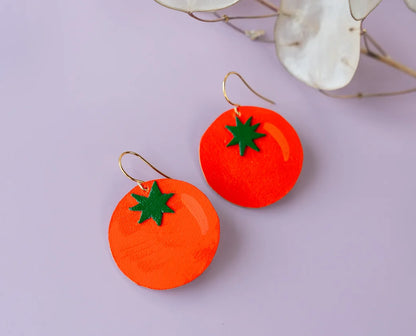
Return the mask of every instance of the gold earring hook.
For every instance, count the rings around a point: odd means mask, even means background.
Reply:
[[[240,116],[240,112],[238,111],[238,107],[242,106],[240,105],[232,102],[229,98],[226,92],[226,82],[229,76],[234,75],[238,76],[240,79],[246,86],[249,90],[260,98],[272,104],[275,104],[275,102],[263,96],[254,90],[245,80],[239,73],[232,71],[225,76],[222,85],[223,94],[225,98],[230,105],[234,106],[234,109],[237,115]]]
[[[128,154],[133,155],[138,157],[158,173],[163,176],[170,179],[171,178],[160,171],[139,154],[135,152],[131,151],[124,151],[120,156],[118,161],[119,165],[120,168],[124,175],[134,182],[136,182],[142,190],[146,191],[149,189],[145,187],[144,188],[143,184],[145,181],[138,179],[135,178],[128,174],[123,167],[121,162],[123,157],[124,156]]]

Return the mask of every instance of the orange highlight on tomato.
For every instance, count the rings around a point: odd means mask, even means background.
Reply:
[[[199,189],[188,183],[172,179],[159,179],[143,183],[144,191],[138,186],[134,188],[119,202],[112,216],[109,228],[109,240],[111,251],[115,261],[122,272],[138,285],[154,289],[169,289],[183,285],[195,279],[209,266],[216,252],[220,236],[219,218],[214,208],[208,199]],[[158,225],[159,218],[155,209],[151,209],[146,213],[140,210],[140,200],[146,201],[152,191],[157,193],[165,204],[161,204],[162,214],[160,225]]]
[[[247,106],[241,106],[237,108],[241,115],[237,119],[234,109],[229,110],[218,117],[205,132],[201,139],[199,152],[201,168],[208,183],[216,192],[229,201],[240,206],[256,208],[270,205],[285,196],[294,186],[301,172],[303,160],[303,150],[299,137],[291,125],[281,116],[275,112],[264,108]]]

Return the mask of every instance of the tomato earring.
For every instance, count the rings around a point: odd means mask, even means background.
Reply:
[[[294,128],[281,116],[274,111],[258,107],[248,106],[241,106],[230,101],[226,93],[226,80],[231,75],[237,75],[251,91],[262,99],[274,104],[274,102],[262,96],[252,89],[239,73],[229,72],[223,80],[223,91],[225,99],[235,107],[221,114],[209,127],[201,138],[199,152],[201,168],[208,183],[217,193],[230,202],[245,207],[259,208],[272,204],[286,195],[294,186],[301,172],[303,159],[303,152],[301,142]]]
[[[116,263],[122,272],[138,285],[153,289],[170,289],[186,284],[198,277],[210,264],[217,250],[220,234],[219,218],[214,208],[208,199],[201,191],[191,184],[170,178],[158,170],[137,153],[128,151],[121,154],[119,158],[119,167],[128,178],[137,183],[137,186],[124,196],[115,209],[109,225],[109,241],[111,252]],[[165,178],[146,182],[132,177],[124,170],[121,161],[125,154],[137,156]]]

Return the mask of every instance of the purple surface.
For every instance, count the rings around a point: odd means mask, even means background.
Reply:
[[[1,143],[0,221],[0,335],[214,335],[367,336],[416,335],[416,209],[415,205],[416,185],[416,95],[368,100],[334,100],[320,94],[292,78],[276,60],[273,45],[252,42],[222,24],[202,24],[150,1],[124,0],[30,1],[0,0],[0,139]],[[107,240],[108,223],[115,205],[134,185],[119,172],[117,156],[125,150],[137,150],[168,175],[195,184],[211,199],[221,219],[222,235],[218,253],[208,271],[190,285],[171,291],[159,292],[139,288],[120,273],[112,259]],[[229,80],[229,95],[239,102],[277,109],[295,127],[305,146],[304,172],[292,193],[278,204],[259,210],[242,209],[223,200],[207,186],[200,171],[197,153],[200,135],[218,115],[229,108],[221,93],[221,79],[230,70],[240,71],[257,90],[278,102],[275,108],[259,100],[234,79]],[[416,69],[415,16],[401,1],[385,1],[369,19],[366,27],[397,58]],[[415,84],[410,79],[365,59],[351,90],[405,88]],[[155,173],[133,159],[126,166],[143,179],[156,177]]]

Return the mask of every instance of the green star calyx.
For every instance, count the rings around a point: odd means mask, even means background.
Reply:
[[[151,218],[155,221],[158,226],[161,226],[162,221],[163,213],[174,213],[174,210],[167,206],[167,201],[174,195],[173,193],[163,194],[160,190],[155,180],[152,186],[148,197],[135,194],[130,195],[139,203],[128,210],[135,211],[141,211],[141,215],[138,223],[142,223],[146,220]]]
[[[257,151],[261,151],[254,142],[254,140],[265,136],[266,134],[256,132],[256,129],[259,127],[260,123],[255,124],[251,126],[252,116],[243,124],[240,119],[236,115],[236,126],[226,126],[226,129],[232,133],[234,137],[227,145],[227,147],[235,145],[239,145],[240,156],[243,156],[247,146]]]

